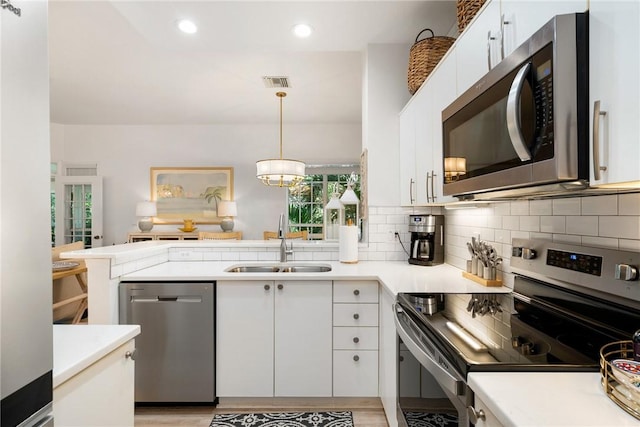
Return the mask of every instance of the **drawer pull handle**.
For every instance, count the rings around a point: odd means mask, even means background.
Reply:
[[[283,284],[278,284],[277,286],[278,290],[282,290],[283,288]]]
[[[133,360],[137,359],[136,358],[136,349],[132,350],[134,351],[126,351],[125,354],[125,358]]]
[[[360,293],[361,292],[357,289],[356,289],[353,291],[354,295],[358,296]]]
[[[270,289],[270,285],[269,284],[265,284],[264,286],[264,290],[267,291],[271,290]]]
[[[354,361],[357,362],[359,361],[359,357],[358,355],[354,355],[353,358]]]
[[[359,320],[359,315],[360,314],[356,313],[353,315],[353,318],[357,320],[358,318]]]
[[[359,342],[359,338],[358,337],[354,337],[353,340],[354,343],[358,343]]]

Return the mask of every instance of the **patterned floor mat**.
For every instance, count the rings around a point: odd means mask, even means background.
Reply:
[[[409,427],[458,427],[458,418],[456,415],[447,413],[435,413],[413,412],[404,412],[405,419]]]
[[[213,419],[209,427],[353,427],[352,413],[349,411],[332,411],[330,412],[297,412],[275,413],[256,413],[234,414],[216,414]]]

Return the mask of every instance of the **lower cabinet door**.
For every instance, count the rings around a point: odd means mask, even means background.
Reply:
[[[334,350],[333,391],[333,396],[348,396],[365,397],[378,396],[378,351]]]
[[[135,362],[130,358],[125,356],[127,352],[133,353],[135,349],[134,340],[130,340],[68,380],[53,389],[53,413],[56,426],[71,427],[134,427],[134,388]]]

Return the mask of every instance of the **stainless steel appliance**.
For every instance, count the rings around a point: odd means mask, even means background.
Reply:
[[[411,235],[411,243],[408,263],[427,266],[444,263],[444,215],[410,215],[409,226],[409,231]]]
[[[445,175],[444,194],[457,196],[463,199],[493,199],[508,198],[520,195],[540,195],[587,188],[589,179],[588,54],[588,17],[586,13],[557,15],[442,112],[443,128],[443,160]]]
[[[141,332],[136,341],[135,401],[139,403],[216,403],[215,384],[215,283],[135,282],[122,282],[120,286],[120,324],[140,324]]]
[[[444,294],[443,309],[432,315],[427,315],[415,306],[415,298],[422,294],[398,294],[396,306],[396,328],[401,341],[420,366],[432,376],[444,395],[448,398],[448,411],[457,415],[459,425],[467,427],[476,415],[473,409],[473,395],[466,382],[468,373],[479,371],[599,371],[599,350],[605,343],[629,339],[640,326],[640,288],[637,284],[640,253],[568,245],[536,240],[513,239],[514,252],[511,258],[511,267],[515,274],[514,290],[509,294]],[[447,412],[447,406],[424,397],[407,400],[400,393],[398,417],[400,425],[406,425],[403,416],[406,403],[412,412]],[[404,374],[399,376],[401,390]],[[497,325],[493,330],[486,325]]]

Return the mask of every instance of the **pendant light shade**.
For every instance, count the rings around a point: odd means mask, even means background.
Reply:
[[[262,181],[265,185],[283,187],[293,187],[303,180],[305,175],[305,163],[300,161],[288,159],[284,159],[282,155],[282,99],[286,96],[286,92],[277,92],[276,96],[280,98],[280,155],[279,159],[270,159],[260,160],[256,162],[257,173],[256,177]]]

